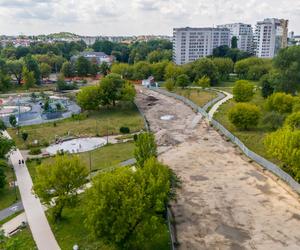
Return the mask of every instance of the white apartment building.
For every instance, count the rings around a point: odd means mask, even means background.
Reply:
[[[226,28],[191,28],[188,27],[184,28],[173,28],[173,60],[176,64],[180,65],[188,63],[196,60],[199,58],[208,56],[213,54],[213,49],[218,47],[224,45],[230,46],[230,30]]]
[[[273,58],[278,52],[282,48],[287,47],[288,25],[288,20],[271,18],[269,18],[262,21],[257,22],[256,26],[254,39],[255,49],[255,53],[257,57],[264,58]]]
[[[251,24],[237,23],[233,23],[231,24],[218,25],[217,27],[220,28],[228,28],[230,31],[231,38],[235,36],[236,38],[237,36],[237,48],[241,50],[246,52],[253,53],[253,30]]]

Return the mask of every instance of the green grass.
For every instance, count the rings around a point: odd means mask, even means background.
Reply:
[[[207,103],[213,99],[217,97],[217,95],[215,92],[203,90],[199,89],[200,90],[194,89],[182,89],[178,88],[173,91],[173,92],[179,95],[181,95],[191,100],[199,106],[202,107]]]
[[[29,135],[27,144],[31,144],[37,139],[41,144],[54,142],[56,136],[61,137],[69,135],[81,137],[94,136],[98,135],[103,136],[107,134],[107,130],[110,135],[115,134],[119,134],[119,128],[122,126],[129,127],[131,132],[139,131],[144,128],[144,123],[142,118],[135,105],[127,105],[122,107],[119,106],[111,109],[104,108],[99,111],[90,112],[88,117],[83,120],[75,120],[71,118],[56,122],[56,126],[53,125],[53,122],[37,125],[27,126],[22,127],[20,131],[26,131]],[[16,130],[11,128],[8,131],[20,149],[25,149],[26,145],[20,136],[16,135]]]
[[[9,184],[10,182],[14,181],[14,175],[13,170],[9,167],[8,167],[4,169],[4,170],[6,177],[6,182],[7,182],[4,188],[2,189],[0,189],[0,210],[4,209],[8,207],[16,202],[20,199],[20,197],[18,189],[17,190],[17,198],[16,196],[16,192],[14,187],[10,187]]]
[[[266,149],[263,143],[265,136],[272,131],[267,127],[263,124],[262,119],[259,123],[257,127],[252,129],[248,131],[242,131],[237,129],[229,120],[228,116],[229,110],[237,103],[232,99],[227,102],[220,107],[214,117],[218,121],[226,128],[232,133],[240,139],[249,149],[273,162],[278,164],[278,161],[272,158],[267,154]],[[266,100],[262,96],[258,90],[251,102],[259,107],[262,113],[262,118],[266,114],[265,105]]]
[[[33,239],[31,232],[29,228],[24,228],[26,229],[23,229],[11,237],[10,238],[6,238],[5,243],[0,243],[0,249],[4,249],[19,250],[19,249],[26,250],[33,250],[37,249],[37,248]]]
[[[104,243],[101,239],[95,239],[91,237],[89,231],[85,228],[84,223],[84,215],[82,211],[85,205],[81,200],[77,206],[73,208],[64,208],[61,221],[54,223],[50,215],[50,211],[47,213],[49,222],[53,232],[62,250],[67,250],[71,249],[74,244],[78,244],[79,249],[92,250],[116,250],[115,247]],[[169,243],[169,236],[166,225],[162,225],[159,236],[152,242],[144,242],[144,249],[166,250],[170,250]]]
[[[120,163],[134,157],[134,142],[127,142],[125,143],[115,144],[111,144],[95,150],[91,152],[91,167],[92,171],[100,170],[106,168],[119,166]],[[27,164],[28,169],[33,180],[33,182],[36,175],[36,168],[39,164],[39,162],[35,160],[31,161],[28,161]],[[78,154],[79,156],[86,165],[89,170],[89,152],[88,152]],[[42,163],[50,163],[54,161],[54,156],[49,158],[42,159]]]

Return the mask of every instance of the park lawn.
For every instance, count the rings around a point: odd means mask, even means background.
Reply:
[[[5,249],[20,250],[18,249],[27,250],[33,250],[37,249],[36,245],[32,236],[30,229],[27,227],[28,228],[23,229],[10,238],[6,238],[6,240],[5,244],[0,242],[0,249]]]
[[[92,151],[78,154],[80,158],[86,165],[89,170],[89,156],[91,153],[91,170],[94,171],[100,170],[112,167],[117,167],[120,163],[129,159],[134,158],[134,142],[125,142],[127,143],[110,144]],[[36,167],[40,164],[38,160],[33,160],[31,161],[27,161],[27,166],[34,183],[34,181],[36,174]],[[50,158],[45,158],[40,161],[43,163],[50,163],[54,161],[54,157],[48,157]]]
[[[220,107],[214,116],[214,119],[221,123],[223,126],[236,136],[251,150],[269,160],[277,164],[280,162],[271,157],[267,154],[266,149],[263,142],[265,137],[268,133],[273,132],[263,124],[262,119],[259,123],[257,127],[252,129],[248,131],[242,131],[237,129],[229,120],[228,116],[229,110],[237,103],[232,99],[231,99]],[[251,101],[251,103],[256,104],[260,109],[262,113],[262,117],[266,114],[265,105],[265,99],[261,96],[260,91],[257,91],[254,97]]]
[[[10,187],[9,184],[10,182],[14,181],[14,174],[13,170],[9,167],[7,168],[4,169],[4,170],[6,177],[6,184],[4,188],[2,189],[0,189],[0,210],[4,209],[10,206],[16,202],[20,199],[20,197],[18,189],[17,188],[16,192],[14,187]]]
[[[189,89],[184,89],[176,88],[173,92],[177,94],[185,97],[189,99],[195,103],[199,106],[202,107],[210,101],[217,97],[217,94],[214,92],[205,90],[197,89],[193,89],[187,88]]]
[[[48,220],[55,236],[62,250],[67,250],[72,249],[73,245],[76,244],[79,246],[79,249],[102,250],[118,250],[114,246],[106,244],[100,239],[96,239],[90,236],[90,232],[86,228],[84,225],[84,217],[83,210],[85,205],[82,201],[83,196],[79,196],[79,202],[76,207],[70,208],[64,208],[62,215],[62,219],[58,222],[54,223],[50,215],[50,211],[47,212]],[[161,233],[160,233],[158,238],[151,242],[145,242],[143,246],[145,250],[170,250],[169,239],[169,235],[166,224],[160,228]]]
[[[104,108],[98,111],[94,111],[89,113],[88,117],[81,120],[75,120],[71,118],[55,122],[51,122],[37,125],[25,126],[21,128],[21,131],[25,131],[29,134],[27,143],[31,144],[36,140],[45,145],[53,143],[56,137],[63,137],[68,135],[77,137],[100,136],[116,134],[119,134],[120,126],[129,127],[131,132],[136,132],[142,130],[144,127],[144,121],[136,106],[132,104],[121,107],[109,108],[111,109]],[[21,149],[26,149],[26,145],[20,136],[17,135],[15,129],[11,128],[7,130],[15,141],[17,146]]]

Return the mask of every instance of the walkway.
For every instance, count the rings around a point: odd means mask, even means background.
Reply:
[[[233,98],[233,95],[229,93],[224,91],[218,90],[218,91],[223,93],[223,95],[224,93],[226,97],[222,99],[215,104],[214,105],[210,110],[208,113],[211,120],[213,117],[213,116],[220,106],[229,100]]]
[[[56,250],[60,248],[53,234],[44,212],[40,200],[36,198],[32,191],[32,187],[33,185],[31,177],[26,166],[19,166],[18,160],[23,158],[19,150],[17,149],[10,154],[10,159],[14,167],[17,179],[18,186],[20,191],[22,201],[25,211],[27,219],[29,225],[34,239],[39,250]],[[3,134],[7,137],[10,138],[10,137],[6,130]]]
[[[285,249],[289,250],[300,249],[300,233],[299,229],[300,213],[300,203],[291,193],[289,188],[279,184],[275,177],[264,171],[256,164],[249,161],[232,143],[227,141],[207,123],[206,119],[200,120],[198,125],[191,129],[191,125],[196,119],[197,114],[181,102],[176,100],[146,89],[142,89],[142,93],[138,92],[136,102],[149,121],[151,129],[155,134],[159,148],[166,149],[158,158],[172,169],[181,180],[181,187],[177,191],[177,198],[171,205],[174,215],[180,250],[191,249],[223,250],[236,249],[253,249],[262,250],[266,249],[279,250]],[[174,115],[173,119],[169,121],[159,119],[164,115]],[[214,108],[211,115],[218,109]]]
[[[24,210],[22,203],[23,202],[18,202],[14,204],[9,207],[4,209],[0,211],[0,221],[1,221],[12,215],[16,213]]]

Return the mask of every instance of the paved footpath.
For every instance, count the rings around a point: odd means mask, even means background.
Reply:
[[[10,158],[12,163],[14,167],[23,205],[24,207],[27,219],[29,225],[34,239],[39,250],[55,250],[60,248],[54,236],[46,217],[40,201],[33,193],[32,190],[33,183],[30,175],[28,171],[27,166],[19,166],[19,160],[24,158],[18,149],[10,153]],[[10,138],[10,137],[6,130],[3,134],[7,137]]]
[[[5,219],[10,216],[18,212],[23,211],[24,208],[23,207],[22,202],[18,202],[14,204],[7,208],[0,211],[0,221]]]

